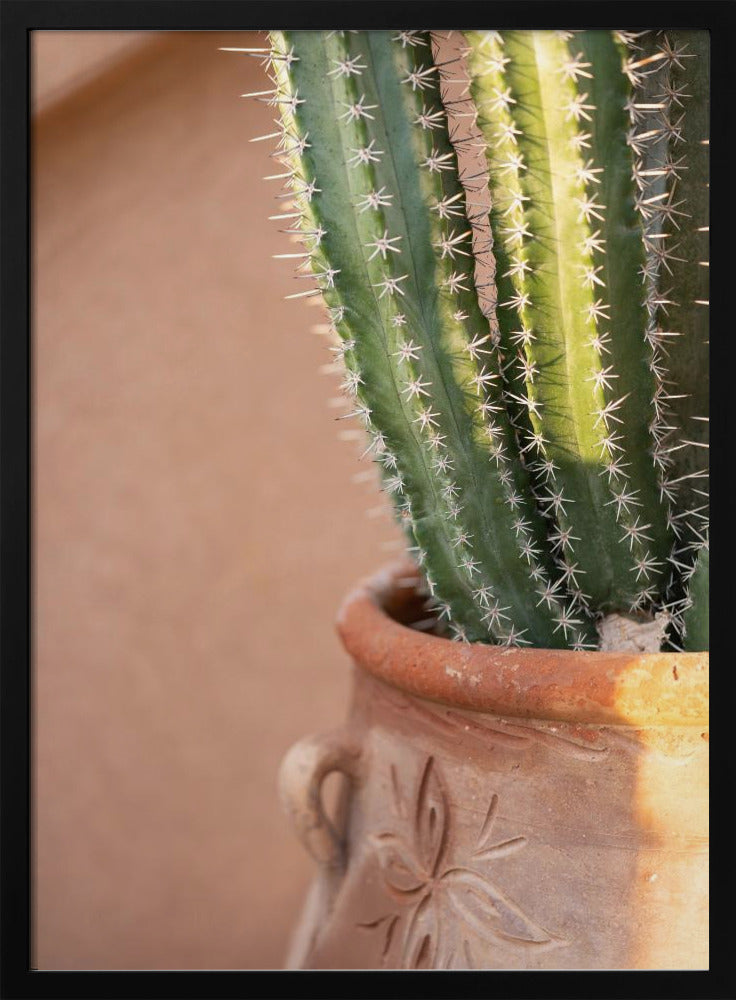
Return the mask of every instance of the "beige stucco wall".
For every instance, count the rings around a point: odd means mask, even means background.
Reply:
[[[32,32],[31,45],[32,71],[32,101],[34,113],[45,112],[58,102],[71,97],[86,84],[96,83],[100,75],[124,63],[162,37],[160,32],[146,31],[37,30]]]
[[[272,110],[238,95],[264,85],[257,60],[217,50],[220,45],[254,44],[253,35],[188,32],[166,35],[82,79],[36,119],[34,140],[34,492],[35,966],[44,969],[279,968],[312,868],[281,815],[274,785],[279,759],[298,736],[340,724],[346,703],[349,667],[331,627],[336,605],[351,582],[392,556],[380,544],[398,537],[391,521],[365,515],[378,502],[370,487],[355,485],[358,446],[337,441],[334,379],[316,373],[330,358],[324,339],[307,332],[320,312],[282,297],[306,286],[270,255],[291,249],[268,218],[278,190],[260,179],[274,170],[269,145],[247,140],[270,129]]]

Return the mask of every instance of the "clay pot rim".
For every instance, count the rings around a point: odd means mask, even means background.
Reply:
[[[636,726],[708,726],[709,653],[653,653],[645,654],[504,647],[475,643],[465,644],[417,631],[393,619],[387,609],[401,610],[411,597],[410,581],[420,578],[413,563],[393,563],[361,582],[344,599],[335,625],[345,647],[358,666],[404,692],[459,709],[489,712],[513,717],[545,719],[593,724],[620,724]]]

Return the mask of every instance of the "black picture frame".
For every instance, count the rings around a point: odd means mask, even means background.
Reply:
[[[292,997],[307,992],[323,997],[365,996],[540,997],[623,997],[736,998],[733,849],[734,751],[730,729],[734,704],[734,654],[725,644],[734,604],[733,544],[725,523],[734,495],[733,407],[726,379],[733,370],[727,356],[734,337],[727,314],[730,259],[724,246],[712,256],[712,435],[711,496],[713,546],[710,573],[719,586],[713,589],[712,644],[715,659],[711,775],[713,828],[711,966],[708,972],[445,972],[415,973],[232,971],[53,972],[31,969],[31,704],[33,535],[32,530],[33,471],[31,457],[33,406],[30,377],[32,353],[29,143],[31,33],[35,30],[247,30],[273,28],[404,28],[418,20],[439,29],[487,26],[552,28],[667,27],[706,28],[712,35],[712,197],[715,246],[725,241],[734,204],[728,143],[732,117],[735,10],[733,2],[547,2],[543,0],[468,0],[456,2],[375,0],[291,0],[5,0],[0,6],[0,80],[2,139],[2,270],[0,390],[2,669],[0,684],[2,827],[1,831],[0,996],[9,998],[197,996],[209,999],[254,996]]]

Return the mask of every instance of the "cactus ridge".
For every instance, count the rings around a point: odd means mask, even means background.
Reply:
[[[663,237],[682,222],[675,187],[682,178],[669,148],[683,128],[666,123],[665,112],[684,98],[680,67],[687,62],[665,36],[644,47],[632,33],[468,32],[465,41],[470,94],[476,110],[472,136],[458,139],[460,111],[443,101],[444,82],[460,68],[455,58],[443,64],[430,33],[273,31],[267,61],[274,89],[252,95],[278,109],[276,157],[287,169],[271,177],[285,182],[283,219],[304,250],[280,256],[298,261],[295,276],[317,282],[290,297],[320,296],[328,308],[336,358],[344,368],[343,388],[370,437],[369,449],[424,574],[433,604],[457,639],[584,649],[596,647],[595,619],[611,610],[652,610],[662,594],[677,629],[700,635],[691,596],[678,590],[677,562],[702,579],[698,550],[707,542],[706,513],[692,499],[705,467],[684,465],[669,422],[674,399],[665,365],[670,347],[661,318],[676,306],[661,290],[661,271],[688,264]],[[460,167],[464,149],[481,142],[489,171],[471,176]],[[490,303],[481,308],[477,275],[479,260],[492,271]],[[676,505],[683,481],[691,491],[687,513]],[[471,197],[489,186],[490,212]]]
[[[653,351],[652,368],[656,375],[655,418],[650,428],[655,443],[653,455],[674,541],[668,558],[669,574],[663,605],[673,620],[673,648],[702,648],[703,635],[707,635],[707,589],[702,586],[703,569],[698,586],[690,586],[691,577],[707,560],[708,532],[708,175],[708,39],[704,32],[681,31],[674,40],[665,31],[644,35],[633,59],[635,72],[641,63],[651,68],[635,80],[639,103],[631,108],[631,145],[637,152],[636,178],[640,193],[637,205],[645,222],[646,270],[649,318],[646,334]]]
[[[530,416],[527,445],[535,459],[538,501],[557,523],[549,539],[568,569],[585,574],[586,601],[603,611],[642,604],[642,584],[656,584],[663,574],[667,549],[665,513],[657,496],[654,470],[646,455],[646,399],[652,395],[643,334],[645,316],[636,271],[642,251],[641,234],[632,226],[633,195],[623,139],[625,90],[619,48],[607,32],[586,32],[570,41],[553,32],[503,32],[493,36],[469,34],[472,89],[487,146],[493,199],[492,228],[498,233],[500,324],[504,341],[516,354],[517,398],[526,403]]]

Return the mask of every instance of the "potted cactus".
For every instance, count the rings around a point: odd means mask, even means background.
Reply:
[[[280,134],[278,147],[291,204],[283,213],[301,244],[297,274],[316,283],[296,295],[322,295],[344,372],[343,386],[367,432],[369,451],[407,537],[411,562],[390,569],[351,594],[341,612],[338,629],[357,666],[354,705],[345,731],[304,741],[287,755],[282,772],[283,801],[321,869],[300,926],[289,963],[300,967],[511,968],[705,968],[706,948],[708,533],[707,452],[708,39],[706,32],[522,31],[415,32],[276,31],[267,56]],[[350,776],[335,829],[320,804],[319,782],[335,768]]]

